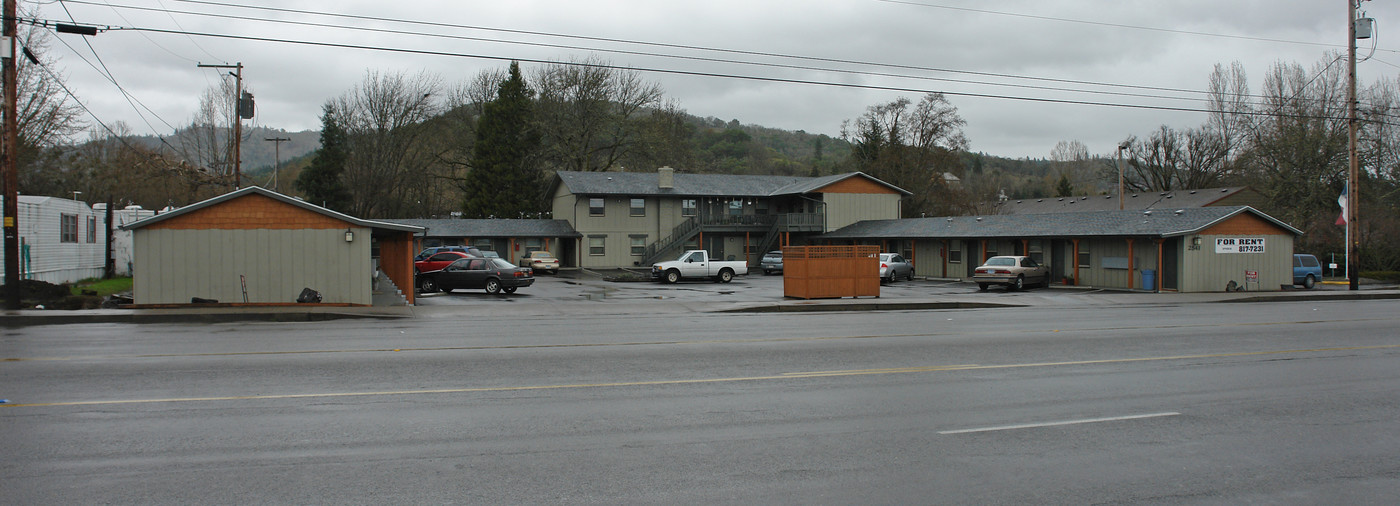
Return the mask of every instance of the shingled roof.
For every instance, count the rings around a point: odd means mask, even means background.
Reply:
[[[1301,235],[1301,231],[1247,206],[1223,206],[1174,209],[1091,211],[1087,212],[921,218],[862,221],[823,235],[817,239],[847,240],[862,239],[966,238],[1109,237],[1172,237],[1198,233],[1232,217],[1246,213],[1266,220],[1295,235]]]
[[[424,237],[556,237],[579,238],[583,235],[573,229],[566,220],[538,219],[395,219],[385,221],[425,228]]]
[[[1176,190],[1164,192],[1150,192],[1125,194],[1123,201],[1123,210],[1170,209],[1207,207],[1224,203],[1235,205],[1264,205],[1264,197],[1248,187],[1226,187],[1194,190]],[[1092,196],[1055,197],[1009,200],[997,205],[997,213],[1002,214],[1038,214],[1072,212],[1120,210],[1117,195],[1097,195]]]
[[[405,232],[421,232],[420,227],[380,220],[369,220],[357,218],[289,196],[255,186],[250,186],[170,211],[137,221],[120,227],[124,230],[133,230],[213,206],[251,194],[261,195],[303,209],[349,223],[355,226],[374,229],[384,229]]]
[[[657,195],[711,197],[765,197],[809,193],[849,178],[861,177],[906,195],[911,193],[860,172],[856,172],[819,177],[674,173],[672,188],[661,188],[657,172],[586,172],[562,171],[557,173],[559,183],[567,187],[574,195],[614,195],[637,196]]]

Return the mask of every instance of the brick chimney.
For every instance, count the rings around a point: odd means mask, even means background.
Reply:
[[[674,175],[675,169],[668,166],[666,167],[662,167],[658,169],[658,187],[661,189],[670,189],[674,188]]]

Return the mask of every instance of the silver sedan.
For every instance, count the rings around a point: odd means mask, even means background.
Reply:
[[[892,282],[898,279],[914,280],[914,269],[913,264],[906,260],[902,255],[894,253],[882,253],[879,255],[880,265],[880,277],[883,282]]]

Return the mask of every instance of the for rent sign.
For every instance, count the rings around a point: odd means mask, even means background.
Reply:
[[[1216,238],[1215,247],[1215,253],[1265,253],[1265,238],[1222,238]]]

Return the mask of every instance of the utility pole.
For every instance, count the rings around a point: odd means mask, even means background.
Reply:
[[[17,11],[16,0],[3,0],[3,7],[3,56],[3,74],[0,78],[3,82],[3,147],[0,151],[0,168],[3,172],[3,218],[5,285],[5,308],[15,310],[20,309],[19,262],[19,238],[17,220],[18,181],[16,155],[18,144],[17,97],[16,89],[17,83],[16,40]]]
[[[1356,89],[1356,25],[1357,21],[1356,8],[1361,0],[1348,0],[1348,89],[1347,96],[1348,118],[1348,196],[1346,220],[1347,254],[1347,273],[1350,291],[1359,290],[1359,204],[1360,185],[1359,180],[1359,162],[1357,152],[1358,120]]]
[[[1118,182],[1118,198],[1120,206],[1120,210],[1124,210],[1124,173],[1122,163],[1122,153],[1124,149],[1128,149],[1130,145],[1126,140],[1118,145],[1117,153]]]
[[[233,167],[235,175],[235,189],[241,188],[241,128],[243,95],[242,88],[242,63],[238,61],[235,65],[219,64],[196,64],[200,68],[233,68],[237,71],[228,73],[235,77],[234,109],[233,114],[234,125],[233,142]]]
[[[275,158],[273,184],[273,191],[281,193],[278,188],[278,178],[280,171],[280,142],[290,141],[292,139],[286,138],[275,137],[273,138],[265,138],[265,141],[275,142]]]

